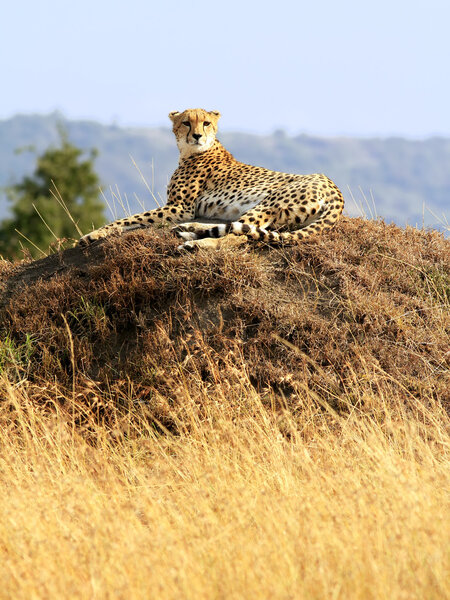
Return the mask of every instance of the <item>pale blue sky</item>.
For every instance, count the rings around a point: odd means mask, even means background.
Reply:
[[[265,133],[281,127],[292,133],[336,135],[427,137],[434,134],[450,136],[450,2],[446,0],[365,0],[278,0],[251,2],[232,0],[220,2],[165,0],[157,2],[138,0],[38,0],[0,0],[0,70],[1,76],[0,119],[19,113],[61,111],[70,118],[88,118],[121,125],[168,125],[167,112],[196,106],[222,111],[221,128]]]

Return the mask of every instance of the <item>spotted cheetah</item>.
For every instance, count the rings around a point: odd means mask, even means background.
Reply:
[[[216,138],[217,128],[220,113],[201,109],[189,109],[182,112],[175,111],[169,114],[180,153],[179,164],[169,183],[167,204],[163,207],[118,220],[83,236],[79,243],[84,245],[115,232],[123,232],[152,225],[176,225],[172,230],[185,241],[179,248],[214,247],[218,245],[220,238],[241,236],[272,243],[302,240],[329,229],[335,225],[343,209],[344,203],[343,196],[335,184],[323,174],[300,175],[277,172],[239,162],[228,152]],[[194,219],[213,219],[215,223],[189,222]]]

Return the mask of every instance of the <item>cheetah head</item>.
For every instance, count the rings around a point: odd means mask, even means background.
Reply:
[[[173,124],[173,131],[176,137],[178,147],[182,158],[186,158],[191,155],[206,151],[214,144],[217,131],[217,124],[221,113],[214,111],[209,112],[202,109],[188,109],[180,113],[177,111],[172,112],[168,115]]]

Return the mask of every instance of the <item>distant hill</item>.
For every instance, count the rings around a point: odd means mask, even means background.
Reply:
[[[291,137],[280,130],[270,135],[256,135],[226,132],[220,133],[219,138],[237,159],[276,170],[301,173],[324,172],[336,182],[346,196],[346,212],[351,215],[361,214],[361,207],[367,216],[379,215],[402,226],[406,223],[439,227],[443,212],[449,218],[450,198],[450,139],[436,137],[419,141],[391,138],[386,139],[320,138],[303,135]],[[120,217],[123,213],[119,200],[133,212],[141,211],[141,203],[147,208],[155,207],[155,203],[131,157],[135,161],[153,192],[161,203],[165,203],[165,189],[178,160],[178,153],[173,135],[169,128],[125,128],[93,122],[66,120],[59,112],[48,115],[19,115],[0,122],[0,186],[5,186],[15,182],[33,169],[34,153],[27,150],[16,154],[17,149],[33,146],[38,153],[58,141],[57,124],[62,123],[68,132],[70,141],[84,149],[97,148],[99,152],[96,167],[104,186],[104,193],[114,212]],[[3,193],[0,197],[0,218],[5,218],[8,209],[6,199]]]

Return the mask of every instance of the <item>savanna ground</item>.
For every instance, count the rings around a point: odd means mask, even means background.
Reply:
[[[37,262],[0,263],[0,426],[0,510],[0,598],[97,598],[438,599],[450,597],[449,442],[449,322],[450,280],[449,244],[440,234],[346,217],[329,235],[286,249],[252,245],[191,254],[178,253],[178,242],[163,231],[137,232],[86,248],[70,250]]]

